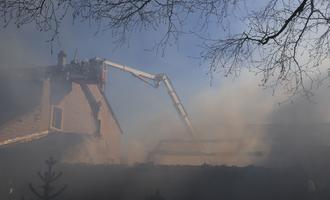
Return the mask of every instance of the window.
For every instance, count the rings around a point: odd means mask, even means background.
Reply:
[[[62,109],[58,107],[53,107],[52,123],[52,127],[56,128],[57,129],[62,129]]]
[[[96,135],[99,136],[101,135],[101,120],[97,120],[96,123]]]

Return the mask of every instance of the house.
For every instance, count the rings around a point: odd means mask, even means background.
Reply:
[[[72,135],[80,139],[74,142],[63,154],[63,159],[69,162],[98,163],[119,163],[120,159],[120,140],[122,132],[119,124],[112,110],[104,91],[106,80],[106,68],[100,64],[90,61],[76,62],[66,63],[66,55],[62,50],[58,55],[58,61],[57,65],[45,67],[5,69],[1,69],[0,78],[0,148],[4,148],[49,137],[53,135],[57,135],[62,138],[72,138]]]

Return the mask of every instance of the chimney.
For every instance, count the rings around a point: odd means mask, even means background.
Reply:
[[[62,49],[58,54],[58,64],[56,64],[60,67],[64,67],[66,64],[66,55],[64,51]]]

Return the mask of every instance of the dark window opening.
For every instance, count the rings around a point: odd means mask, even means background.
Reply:
[[[62,109],[57,107],[53,107],[53,113],[52,126],[57,129],[61,129],[62,127]]]
[[[96,135],[99,136],[101,135],[101,120],[97,120],[96,123],[97,127],[96,128]]]

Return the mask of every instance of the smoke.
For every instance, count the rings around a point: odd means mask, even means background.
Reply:
[[[22,33],[16,30],[16,32],[9,27],[8,29],[4,30],[0,33],[0,39],[1,43],[0,48],[0,68],[20,68],[40,66],[46,66],[50,64],[52,59],[52,55],[50,55],[50,51],[45,51],[45,49],[49,49],[49,45],[46,43],[35,43],[36,38],[33,38],[33,36],[29,37],[29,32],[26,31]],[[37,38],[41,40],[42,37]]]
[[[274,96],[270,95],[268,90],[264,90],[257,86],[259,78],[250,74],[242,74],[242,78],[233,82],[226,80],[219,89],[204,91],[195,98],[192,108],[193,108],[194,123],[202,135],[211,135],[217,138],[222,138],[229,146],[224,145],[224,148],[218,147],[222,151],[230,151],[233,153],[228,158],[224,157],[219,157],[217,164],[238,165],[259,164],[271,166],[285,166],[299,164],[307,164],[324,162],[326,157],[326,153],[330,148],[329,101],[329,88],[325,81],[321,88],[313,91],[314,95],[311,101],[303,96],[296,96],[292,102],[287,102],[280,105],[278,104],[287,98],[279,93]]]
[[[187,107],[197,134],[195,140],[213,140],[213,144],[205,144],[203,148],[210,152],[219,154],[209,159],[200,157],[200,163],[206,163],[220,165],[231,165],[242,166],[251,165],[285,166],[308,162],[324,156],[325,149],[329,148],[330,142],[329,126],[330,118],[330,112],[327,100],[330,96],[327,85],[314,91],[313,103],[302,96],[296,96],[292,102],[282,102],[288,98],[279,92],[272,96],[272,91],[264,89],[258,86],[260,77],[254,76],[246,71],[236,80],[225,79],[220,86],[204,88],[189,101]],[[152,126],[146,126],[144,134],[129,139],[125,154],[127,163],[145,162],[148,155],[162,139],[190,139],[182,127],[181,121],[173,116],[173,114],[164,109],[164,112],[152,120]],[[174,158],[166,161],[167,164],[178,164],[178,159]],[[139,120],[135,124],[138,128]]]
[[[192,114],[196,128],[199,134],[199,138],[214,138],[221,141],[213,151],[221,153],[227,153],[229,156],[220,156],[216,158],[216,164],[236,165],[247,165],[256,163],[263,159],[268,153],[269,147],[265,141],[265,129],[262,125],[268,123],[267,117],[273,112],[276,100],[264,90],[258,86],[258,77],[252,75],[248,73],[243,73],[240,79],[236,80],[225,80],[219,88],[213,88],[207,89],[196,96],[192,104],[193,111]]]
[[[269,117],[273,124],[267,126],[266,132],[271,148],[266,164],[272,166],[303,165],[309,167],[312,165],[324,165],[324,163],[330,163],[326,153],[330,150],[330,145],[329,102],[326,101],[329,99],[329,90],[326,86],[318,91],[318,94],[315,98],[315,103],[310,102],[303,98],[297,98],[295,102],[278,107]]]
[[[190,117],[196,130],[195,140],[200,141],[204,140],[214,141],[210,143],[204,143],[201,147],[197,145],[193,147],[177,147],[183,144],[172,145],[167,148],[163,147],[168,151],[174,151],[177,149],[189,151],[200,151],[217,154],[218,155],[207,157],[196,157],[197,160],[187,161],[186,164],[199,164],[206,163],[220,165],[237,165],[239,166],[253,164],[260,162],[267,157],[270,147],[266,140],[267,136],[264,124],[268,123],[268,117],[274,110],[277,105],[276,97],[270,95],[268,91],[264,90],[258,86],[258,78],[249,73],[245,73],[237,80],[231,80],[227,79],[223,81],[220,87],[208,87],[203,89],[190,100],[186,106],[188,109]],[[141,127],[140,119],[135,121],[136,131],[143,133],[135,137],[131,135],[127,142],[126,149],[124,153],[126,162],[130,164],[141,162],[145,162],[149,153],[155,150],[160,141],[165,139],[170,140],[192,140],[183,127],[183,122],[178,118],[176,113],[168,111],[173,107],[168,108],[163,108],[162,112],[155,117],[148,123],[144,123],[144,128]],[[166,158],[166,164],[183,164],[178,162],[178,158]]]

